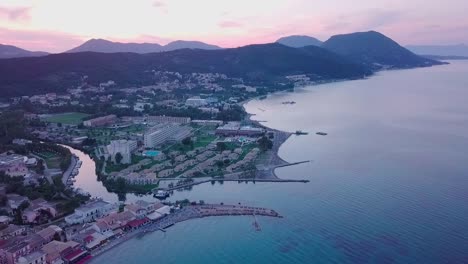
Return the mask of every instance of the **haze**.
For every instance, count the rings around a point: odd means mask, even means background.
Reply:
[[[468,19],[465,13],[468,8],[468,1],[464,0],[411,0],[365,0],[355,1],[333,0],[321,1],[299,0],[286,1],[282,0],[239,0],[235,1],[207,0],[188,1],[178,0],[144,0],[134,1],[112,0],[40,0],[2,0],[0,4],[0,43],[13,45],[32,50],[41,50],[51,52],[61,52],[74,47],[91,38],[103,38],[115,41],[130,42],[154,42],[162,44],[178,39],[203,41],[225,47],[234,47],[254,43],[272,42],[282,36],[297,34],[311,35],[323,40],[334,34],[345,33],[356,31],[375,30],[382,32],[403,44],[447,44],[468,43]]]

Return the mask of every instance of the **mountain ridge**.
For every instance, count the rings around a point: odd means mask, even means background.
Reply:
[[[323,42],[313,37],[308,36],[304,35],[292,35],[280,38],[275,42],[291,47],[299,48],[307,46],[320,46],[324,43]]]
[[[65,52],[65,53],[86,52],[100,52],[107,53],[130,52],[142,54],[148,53],[159,52],[172,51],[172,50],[188,48],[189,49],[220,49],[220,47],[198,41],[190,41],[178,40],[171,42],[166,45],[161,45],[157,43],[133,43],[115,42],[103,39],[91,39],[76,47]]]
[[[17,47],[12,45],[0,44],[0,59],[16,58],[21,57],[30,57],[45,56],[49,54],[50,53],[38,51],[31,51]]]

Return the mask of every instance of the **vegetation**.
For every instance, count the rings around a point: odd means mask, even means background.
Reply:
[[[44,119],[44,121],[52,123],[75,125],[80,123],[84,120],[83,119],[90,115],[83,113],[78,113],[73,112],[69,113],[63,113],[55,114],[48,116]]]

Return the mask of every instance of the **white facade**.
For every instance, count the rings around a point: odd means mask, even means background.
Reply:
[[[178,141],[190,135],[191,131],[190,127],[175,125],[169,125],[164,127],[156,127],[148,131],[144,136],[144,144],[146,148],[153,148],[169,141]]]
[[[96,219],[109,214],[109,213],[115,209],[114,205],[108,202],[101,200],[96,200],[91,202],[76,209],[72,215],[65,217],[66,224],[81,224],[85,223],[90,222]]]
[[[206,99],[202,99],[199,97],[194,97],[187,99],[185,104],[188,106],[196,107],[203,106],[208,104]]]
[[[111,157],[112,161],[115,162],[115,157],[117,153],[120,153],[123,157],[121,161],[122,164],[127,164],[131,163],[131,153],[135,150],[137,149],[137,143],[136,141],[128,140],[114,140],[110,142],[110,143],[107,147],[108,152]]]

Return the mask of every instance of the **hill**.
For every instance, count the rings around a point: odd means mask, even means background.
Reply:
[[[307,47],[300,49],[292,48],[279,44],[248,45],[240,48],[214,50],[184,49],[168,52],[144,54],[128,53],[96,53],[90,52],[57,54],[44,57],[0,60],[0,95],[5,96],[31,95],[51,91],[62,91],[67,88],[77,86],[82,76],[87,75],[89,83],[96,85],[107,80],[113,80],[122,87],[133,85],[144,85],[155,84],[153,70],[175,71],[182,73],[198,72],[203,73],[222,73],[232,77],[242,78],[248,83],[267,86],[278,81],[284,81],[284,76],[296,74],[309,74],[320,80],[327,79],[361,78],[371,72],[364,67],[356,64],[345,58],[318,47]]]
[[[406,48],[415,53],[421,55],[447,56],[449,56],[468,57],[468,46],[464,44],[460,44],[456,45],[414,45],[406,46]]]
[[[315,38],[309,36],[297,35],[293,35],[291,36],[283,37],[277,40],[276,42],[290,47],[298,48],[312,45],[315,46],[321,46],[323,42]]]
[[[30,51],[23,49],[10,45],[4,45],[0,44],[0,59],[9,58],[27,57],[31,57],[44,56],[49,54],[45,52],[36,52]]]
[[[336,53],[347,57],[358,63],[360,63],[376,70],[381,69],[424,67],[440,64],[440,62],[418,56],[404,48],[394,41],[380,33],[373,31],[361,32],[356,33],[332,36],[330,39],[323,43],[322,47]]]
[[[212,45],[197,41],[181,41],[181,40],[172,42],[164,46],[156,43],[126,43],[114,42],[102,39],[92,39],[87,41],[81,45],[66,52],[68,53],[83,52],[98,52],[107,53],[130,52],[142,54],[158,52],[169,51],[188,48],[189,49],[221,49],[218,46]]]

